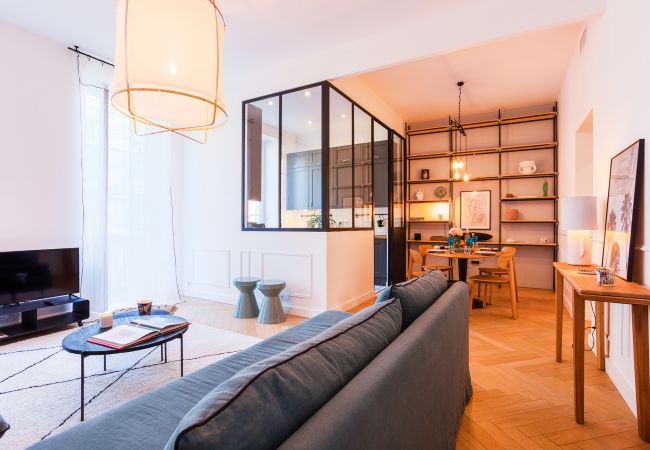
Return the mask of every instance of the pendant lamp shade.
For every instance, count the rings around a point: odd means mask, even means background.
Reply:
[[[203,143],[207,140],[207,130],[225,123],[227,116],[222,95],[223,41],[225,22],[214,0],[117,0],[117,6],[114,92],[111,103],[117,110],[134,120],[135,133],[141,135],[171,131]]]

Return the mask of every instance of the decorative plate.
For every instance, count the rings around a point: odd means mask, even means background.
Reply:
[[[434,195],[435,193],[436,197],[441,198],[445,197],[447,194],[447,189],[443,186],[439,186],[434,190]]]

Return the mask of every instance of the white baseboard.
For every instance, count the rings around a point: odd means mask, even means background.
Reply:
[[[606,372],[625,401],[635,416],[637,415],[636,406],[636,396],[635,387],[628,379],[616,364],[612,363],[608,357],[606,360]]]
[[[362,295],[351,299],[345,302],[334,307],[333,309],[344,311],[347,311],[358,305],[368,301],[375,297],[375,293],[374,290]]]

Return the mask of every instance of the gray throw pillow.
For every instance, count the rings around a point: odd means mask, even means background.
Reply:
[[[391,286],[388,286],[382,290],[379,294],[374,304],[379,303],[388,300],[394,296],[391,297]]]
[[[0,414],[0,436],[1,438],[8,429],[9,431],[10,426],[3,418]]]
[[[322,333],[279,354],[245,368],[215,388],[185,415],[167,443],[166,449],[269,449],[276,448],[304,423],[393,341],[399,335],[401,326],[401,309],[399,300],[392,299],[380,304],[373,305],[338,323]]]
[[[390,286],[381,292],[376,302],[380,302],[389,297],[399,297],[402,308],[402,332],[438,299],[441,294],[447,290],[447,280],[441,272],[436,270],[428,272],[423,275],[401,283]]]

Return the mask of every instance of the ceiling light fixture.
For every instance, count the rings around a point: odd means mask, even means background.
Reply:
[[[133,120],[135,134],[142,135],[173,132],[201,143],[207,142],[207,131],[225,123],[227,117],[222,91],[224,19],[214,0],[193,0],[181,2],[174,0],[117,0],[115,61],[113,105],[116,109]]]
[[[310,97],[311,93],[310,91],[305,91],[304,94],[305,97]]]
[[[267,102],[268,107],[269,106],[273,106],[274,104],[274,102],[270,100]]]
[[[308,120],[307,123],[308,125],[312,125],[312,121],[310,120]]]
[[[341,114],[341,118],[346,118],[346,114]]]
[[[459,81],[457,84],[459,90],[458,103],[458,119],[450,118],[450,129],[453,135],[451,152],[452,154],[452,160],[451,167],[454,179],[459,180],[460,178],[460,170],[464,169],[463,181],[467,182],[471,179],[468,172],[467,149],[467,135],[461,121],[461,105],[463,81]],[[465,139],[465,147],[463,152],[463,136]],[[465,159],[463,162],[463,155]]]

